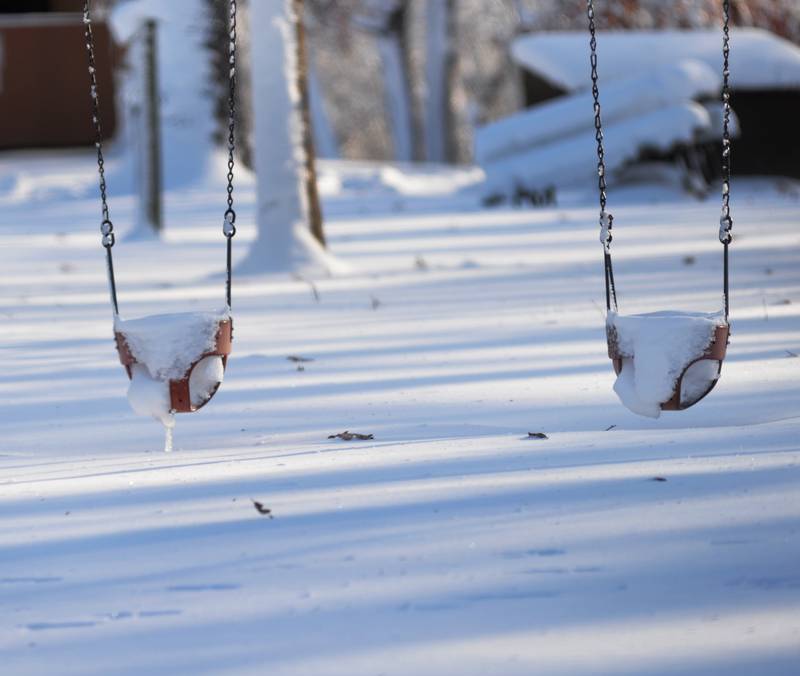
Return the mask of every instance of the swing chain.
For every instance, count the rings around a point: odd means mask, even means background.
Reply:
[[[94,128],[99,180],[99,185],[102,208],[102,219],[101,224],[102,244],[107,250],[114,246],[115,240],[113,224],[110,219],[109,208],[107,202],[107,190],[104,169],[104,157],[102,147],[102,134],[99,110],[99,104],[94,46],[94,39],[91,22],[89,0],[84,2],[83,19],[87,53],[88,57],[88,70],[90,77],[90,91],[92,110],[92,121]]]
[[[230,0],[229,29],[229,55],[228,59],[229,73],[229,88],[228,105],[229,109],[228,124],[228,139],[227,208],[224,215],[223,233],[228,238],[234,237],[236,230],[235,225],[236,214],[233,208],[235,149],[235,113],[236,61],[236,39],[237,35],[236,12],[236,0]]]
[[[236,215],[233,205],[235,150],[235,121],[236,111],[235,107],[236,73],[237,0],[230,0],[229,25],[228,29],[229,43],[229,55],[228,59],[229,73],[229,89],[228,104],[229,108],[228,129],[228,139],[227,208],[224,214],[223,225],[223,233],[226,238],[226,300],[229,311],[231,306],[232,270],[232,239],[236,233]]]
[[[597,47],[593,0],[587,0],[587,13],[589,21],[590,41],[591,52],[590,57],[594,118],[595,134],[598,160],[597,167],[600,208],[600,222],[602,234],[601,241],[606,249],[611,241],[610,224],[613,219],[606,212],[607,197],[606,192],[606,175],[601,114],[601,108],[599,100]]]
[[[607,211],[606,174],[601,113],[601,107],[599,99],[597,46],[595,16],[593,0],[587,0],[587,15],[589,24],[590,40],[590,59],[594,117],[595,137],[597,145],[597,167],[600,211],[599,215],[600,235],[600,241],[604,250],[604,261],[607,310],[616,309],[617,303],[610,249],[612,239],[613,215]]]
[[[107,190],[104,169],[104,159],[102,147],[102,133],[100,120],[98,91],[96,73],[96,65],[94,47],[94,38],[91,21],[89,0],[85,0],[83,12],[85,43],[88,59],[88,70],[90,78],[90,92],[92,112],[92,122],[94,127],[100,190],[102,219],[100,228],[102,237],[101,242],[106,252],[106,265],[110,296],[115,315],[119,314],[112,250],[115,243],[114,227],[111,220],[107,200]]]
[[[723,0],[723,85],[722,89],[723,117],[722,162],[722,211],[720,221],[719,238],[721,243],[727,246],[732,240],[731,232],[733,224],[730,212],[731,143],[730,132],[730,119],[731,115],[729,77],[729,41],[730,37],[729,32],[730,4],[729,0]]]

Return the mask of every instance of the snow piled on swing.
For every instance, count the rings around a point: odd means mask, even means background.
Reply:
[[[612,312],[608,314],[607,325],[615,331],[619,354],[633,356],[623,358],[623,364],[614,386],[614,390],[623,404],[634,413],[658,419],[661,412],[660,405],[671,398],[680,374],[711,345],[715,334],[715,328],[725,322],[721,314],[694,313],[675,311],[663,311],[636,315],[622,315]],[[704,360],[689,367],[681,385],[681,400],[695,400],[705,392],[710,382],[718,378],[718,361]]]
[[[183,379],[191,367],[204,354],[214,350],[220,321],[230,319],[227,309],[219,312],[193,312],[153,315],[131,320],[115,319],[115,331],[124,335],[128,347],[137,364],[133,365],[128,397],[132,409],[139,415],[151,416],[162,422],[167,432],[165,450],[171,450],[171,432],[174,427],[174,415],[171,409],[169,381]],[[200,361],[190,373],[189,386],[192,406],[198,406],[208,400],[224,377],[222,359],[218,356],[210,356]]]

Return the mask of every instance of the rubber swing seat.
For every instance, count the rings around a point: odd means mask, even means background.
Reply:
[[[719,379],[721,373],[722,363],[725,358],[730,335],[730,328],[728,324],[723,323],[716,325],[712,341],[703,352],[699,354],[685,366],[676,380],[672,395],[659,405],[662,411],[676,411],[688,409],[701,400],[712,391]],[[684,396],[682,386],[684,377],[692,366],[702,361],[717,361],[717,366],[715,378],[708,378],[706,385],[698,390],[699,394],[695,394],[691,398]],[[614,369],[617,375],[621,373],[623,366],[623,359],[633,359],[634,355],[623,352],[620,348],[616,328],[612,325],[606,324],[606,331],[609,357],[612,361]]]
[[[213,398],[221,383],[217,382],[202,400],[193,402],[190,386],[190,379],[195,367],[207,357],[221,357],[223,372],[227,364],[227,359],[231,352],[233,332],[231,318],[219,320],[213,348],[205,352],[192,362],[181,379],[168,380],[171,412],[176,413],[191,413],[201,408]],[[133,366],[138,363],[130,348],[124,332],[115,330],[115,341],[121,364],[123,364],[130,380],[133,376]]]

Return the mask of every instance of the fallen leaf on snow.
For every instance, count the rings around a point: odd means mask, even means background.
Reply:
[[[331,435],[328,436],[328,439],[333,439],[338,438],[347,441],[354,440],[373,440],[374,438],[373,434],[366,434],[354,433],[347,431],[345,431],[340,433]]]
[[[262,503],[251,498],[252,503],[259,514],[265,515],[269,517],[270,519],[274,518],[270,508],[265,507]]]

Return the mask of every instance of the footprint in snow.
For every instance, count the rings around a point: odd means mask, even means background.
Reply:
[[[785,577],[776,576],[772,577],[754,577],[750,578],[746,577],[738,578],[726,581],[725,586],[730,587],[753,587],[762,590],[777,590],[800,589],[800,577],[796,576],[789,576]]]
[[[565,574],[574,573],[578,574],[603,572],[604,568],[600,566],[577,566],[572,568],[560,567],[548,567],[530,568],[521,572],[524,574],[560,574],[558,575]]]
[[[63,629],[82,628],[95,627],[98,623],[94,621],[65,621],[63,622],[38,622],[26,624],[21,626],[31,631],[39,631]]]
[[[561,556],[566,554],[566,550],[555,548],[538,548],[519,551],[509,551],[501,553],[503,557],[509,559],[516,559],[532,557],[546,557]]]
[[[151,618],[182,615],[182,611],[174,609],[167,609],[163,610],[159,610],[141,611],[137,613],[137,616],[141,618]]]
[[[540,589],[528,590],[511,589],[503,590],[499,590],[470,595],[464,597],[466,602],[483,602],[492,601],[515,600],[548,599],[560,596],[561,592],[550,590],[538,590]]]
[[[185,585],[173,585],[166,588],[166,591],[175,592],[189,592],[212,591],[227,591],[239,589],[242,585],[234,584],[219,583],[217,584],[207,584]]]
[[[97,626],[104,622],[131,619],[136,618],[145,619],[181,615],[183,611],[175,609],[140,611],[135,613],[130,611],[120,611],[107,613],[97,616],[99,620],[87,620],[34,622],[18,626],[31,631],[41,631],[71,629],[89,628]]]

